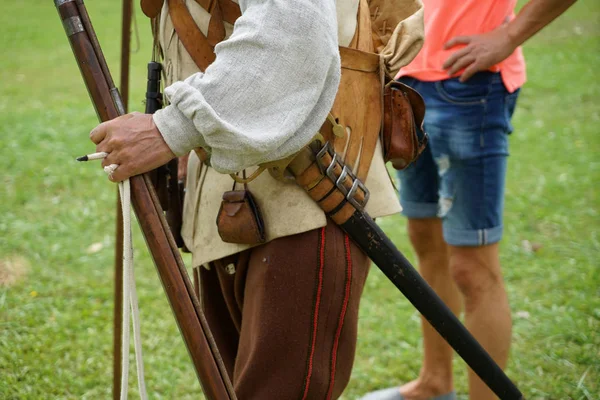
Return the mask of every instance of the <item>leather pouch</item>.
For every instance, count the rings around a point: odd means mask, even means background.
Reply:
[[[427,144],[427,136],[423,129],[423,122],[425,111],[425,104],[419,93],[405,84],[395,81],[391,81],[384,87],[384,109],[383,126],[381,132],[381,140],[383,148],[385,162],[391,162],[393,167],[398,170],[404,169],[417,159]]]
[[[265,228],[260,209],[246,185],[244,185],[244,189],[228,191],[223,194],[221,206],[217,218],[217,226],[219,235],[224,242],[230,243],[254,245],[264,243],[265,241]]]

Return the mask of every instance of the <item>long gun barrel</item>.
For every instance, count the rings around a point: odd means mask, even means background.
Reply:
[[[185,342],[205,395],[209,400],[236,399],[235,394],[221,358],[186,271],[185,267],[168,226],[156,194],[148,176],[144,174],[130,178],[133,207],[177,322]],[[100,121],[107,121],[125,113],[123,102],[114,84],[82,0],[54,0],[89,94]]]

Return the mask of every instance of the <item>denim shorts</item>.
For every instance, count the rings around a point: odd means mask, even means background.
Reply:
[[[438,217],[442,219],[444,239],[448,244],[456,246],[478,246],[495,243],[501,240],[503,227],[502,223],[504,200],[504,191],[508,151],[508,134],[512,132],[511,119],[519,92],[509,93],[503,84],[499,73],[480,72],[463,84],[456,78],[432,82],[426,82],[404,76],[400,81],[416,89],[423,97],[427,107],[424,126],[429,138],[429,144],[419,159],[405,170],[398,172],[400,184],[399,194],[404,214],[410,218],[427,218]]]

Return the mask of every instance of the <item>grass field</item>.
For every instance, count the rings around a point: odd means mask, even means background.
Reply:
[[[0,18],[0,168],[2,172],[0,191],[0,399],[108,399],[111,391],[113,245],[115,189],[98,166],[76,165],[74,157],[94,150],[87,137],[97,121],[52,1],[5,0]],[[513,346],[508,372],[529,399],[600,399],[600,226],[598,185],[600,181],[600,2],[583,0],[524,47],[530,73],[514,118],[515,131],[512,135],[502,259],[514,318]],[[418,314],[374,268],[362,302],[358,349],[353,378],[343,398],[352,400],[368,390],[405,382],[418,376],[421,350]],[[148,388],[152,399],[198,399],[202,394],[162,289],[139,232],[135,231],[137,277]],[[117,0],[87,1],[103,49],[117,79],[120,36],[120,4]],[[131,109],[141,111],[145,77],[145,65],[149,58],[148,22],[137,12],[141,49],[133,55]],[[413,260],[402,217],[393,217],[380,222],[401,249]],[[456,358],[457,390],[466,394],[465,364]],[[130,380],[132,399],[138,396],[134,377]]]

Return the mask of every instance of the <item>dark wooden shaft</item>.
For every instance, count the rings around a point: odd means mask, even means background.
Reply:
[[[123,290],[123,218],[121,210],[121,203],[119,194],[117,189],[116,212],[116,231],[115,254],[115,263],[114,272],[115,282],[114,286],[113,339],[113,400],[120,400],[121,374],[122,343],[121,341],[123,325],[122,322]]]
[[[113,399],[118,400],[120,397],[121,375],[121,363],[122,351],[121,340],[123,325],[122,327],[123,283],[122,279],[123,267],[122,255],[123,245],[123,223],[119,193],[117,191],[116,214],[116,234],[115,257],[115,282],[114,305],[113,365]],[[122,15],[122,31],[120,77],[120,91],[122,95],[124,108],[127,113],[128,109],[129,89],[130,40],[131,34],[132,0],[123,0]]]
[[[125,111],[127,112],[128,108],[129,90],[129,76],[130,54],[131,34],[132,12],[132,0],[122,0],[122,29],[121,54],[120,77],[120,87],[119,87],[122,98]]]

